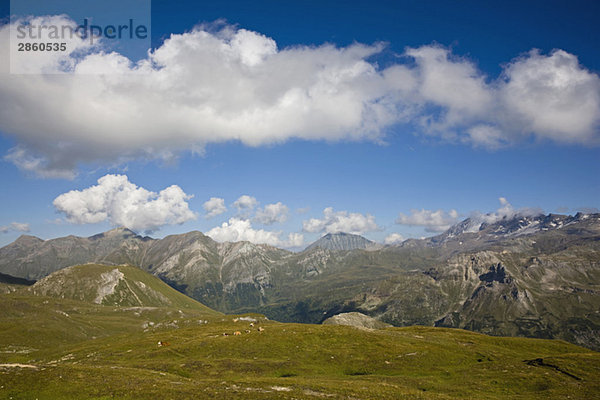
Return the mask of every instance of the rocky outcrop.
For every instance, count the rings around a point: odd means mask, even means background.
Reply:
[[[382,329],[387,327],[391,327],[392,325],[384,323],[374,318],[368,316],[364,314],[357,312],[351,312],[349,313],[344,313],[338,314],[327,319],[322,323],[325,325],[341,325],[350,326],[358,328],[375,329]]]

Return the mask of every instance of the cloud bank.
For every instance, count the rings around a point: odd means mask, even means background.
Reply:
[[[407,124],[412,128],[405,130],[478,147],[497,148],[531,138],[565,144],[595,145],[599,144],[600,98],[600,77],[579,64],[577,56],[557,49],[546,55],[534,50],[506,63],[499,78],[488,77],[470,60],[458,57],[445,47],[435,45],[407,48],[397,64],[382,69],[369,59],[385,50],[384,44],[355,44],[345,47],[330,45],[279,48],[274,40],[259,33],[223,24],[200,25],[184,34],[173,34],[136,65],[118,53],[105,51],[75,37],[70,45],[76,52],[43,57],[32,55],[25,66],[35,75],[10,75],[3,71],[0,81],[0,131],[15,137],[18,144],[4,157],[20,168],[47,177],[73,178],[80,163],[115,164],[138,158],[172,160],[182,151],[200,152],[205,144],[237,141],[252,146],[280,143],[290,139],[337,141],[342,140],[381,140],[396,124]],[[0,26],[0,59],[9,60],[9,35],[16,29],[14,23]],[[35,22],[39,25],[69,23],[64,17],[44,17]]]
[[[377,231],[379,228],[375,221],[375,217],[369,214],[351,213],[347,211],[341,211],[335,212],[332,207],[324,208],[322,219],[313,218],[303,221],[303,231],[311,233],[335,233],[342,232],[356,234],[363,234],[367,232]]]
[[[72,190],[57,197],[53,203],[58,212],[64,213],[69,222],[79,224],[99,223],[108,220],[113,226],[124,226],[135,231],[152,232],[165,225],[180,224],[195,219],[197,215],[189,209],[187,201],[194,196],[188,195],[177,185],[170,186],[157,193],[150,191],[129,182],[127,175],[106,175],[97,180],[98,184],[82,190]]]
[[[266,244],[277,247],[284,247],[289,248],[302,246],[304,242],[303,235],[298,233],[289,233],[287,239],[281,239],[282,233],[253,228],[250,220],[238,218],[234,217],[225,222],[220,226],[214,228],[205,233],[206,235],[219,242],[228,242],[247,241],[258,244]]]

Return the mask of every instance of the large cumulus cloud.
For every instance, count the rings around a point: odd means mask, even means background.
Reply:
[[[407,49],[397,64],[382,69],[370,59],[384,50],[383,44],[355,44],[345,47],[330,45],[279,48],[274,40],[259,33],[226,25],[204,25],[185,33],[172,35],[145,59],[135,64],[116,52],[103,52],[101,46],[93,47],[75,38],[70,45],[74,53],[26,59],[29,75],[11,75],[4,71],[0,80],[0,131],[16,138],[17,144],[5,157],[22,169],[50,177],[72,177],[81,163],[114,164],[137,158],[172,160],[182,151],[201,151],[207,143],[238,141],[250,146],[278,143],[294,138],[309,140],[381,140],[396,124],[410,124],[421,133],[476,146],[495,148],[508,145],[530,137],[567,144],[596,145],[599,141],[600,99],[600,77],[579,64],[576,56],[559,49],[546,55],[534,50],[507,63],[500,77],[488,77],[470,60],[458,57],[445,47],[430,45]],[[0,58],[9,60],[9,36],[15,24],[0,26]],[[45,23],[65,23],[64,17],[47,17]]]
[[[289,233],[286,239],[281,238],[282,232],[269,231],[262,229],[257,229],[253,228],[251,221],[243,218],[233,217],[228,222],[224,222],[219,226],[213,228],[206,233],[206,235],[217,241],[224,242],[248,241],[253,243],[262,244],[267,244],[273,246],[279,247],[296,248],[302,246],[304,242],[304,238],[302,234],[296,233]]]
[[[98,179],[98,184],[82,190],[72,190],[57,197],[53,203],[57,210],[65,215],[69,223],[86,224],[108,221],[115,226],[124,226],[135,231],[152,232],[165,225],[180,224],[196,218],[196,214],[190,210],[187,202],[192,196],[187,194],[177,185],[170,186],[157,193],[142,188],[129,181],[126,175],[107,175]]]

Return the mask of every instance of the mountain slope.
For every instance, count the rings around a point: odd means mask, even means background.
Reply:
[[[76,300],[103,305],[138,307],[168,307],[190,309],[200,309],[204,311],[210,311],[207,307],[172,288],[156,277],[135,267],[126,265],[112,266],[93,264],[87,264],[65,268],[55,272],[37,282],[27,290],[31,293],[38,296],[45,296]]]

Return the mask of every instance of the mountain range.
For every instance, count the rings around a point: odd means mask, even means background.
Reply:
[[[328,234],[299,253],[247,242],[219,243],[199,232],[168,236],[160,240],[140,236],[124,227],[86,238],[72,236],[48,240],[25,235],[0,250],[0,273],[16,278],[38,280],[69,266],[91,262],[109,265],[131,264],[149,272],[183,293],[218,311],[229,313],[258,312],[278,321],[319,323],[339,313],[359,312],[394,326],[422,325],[461,328],[496,335],[559,338],[594,349],[600,349],[600,214],[581,214],[574,215],[517,215],[493,221],[465,220],[439,235],[424,239],[410,239],[396,245],[380,245],[359,236],[342,233]]]

